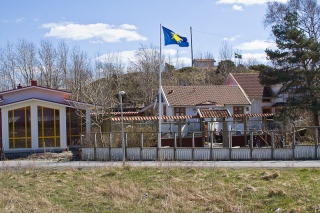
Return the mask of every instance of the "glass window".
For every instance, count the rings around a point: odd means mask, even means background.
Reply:
[[[270,107],[262,107],[262,112],[263,114],[268,113],[268,114],[272,113],[272,108]],[[272,116],[269,116],[265,118],[269,119],[272,119],[274,117]]]
[[[38,106],[38,148],[43,147],[41,148],[48,147],[60,147],[60,119],[59,115],[60,111],[56,109],[49,108]]]
[[[177,116],[185,116],[186,115],[185,110],[186,112],[186,108],[182,107],[175,107],[174,110],[174,115]],[[180,119],[181,121],[185,121],[185,119]]]
[[[272,111],[271,107],[263,107],[262,109],[262,113],[272,113]]]
[[[174,115],[177,116],[184,116],[185,114],[185,108],[183,107],[175,107],[174,110]]]
[[[81,143],[81,135],[84,135],[86,131],[86,123],[85,119],[86,111],[84,110],[77,110],[73,108],[68,108],[67,111],[67,144],[70,145],[80,145]]]
[[[25,107],[8,111],[8,115],[9,143],[9,149],[24,148],[31,148],[31,117],[30,106],[26,107]]]
[[[240,114],[244,114],[244,107],[242,106],[234,106],[233,109],[233,114],[235,115]],[[234,120],[237,121],[243,121],[243,117],[238,117],[240,118],[235,117]]]

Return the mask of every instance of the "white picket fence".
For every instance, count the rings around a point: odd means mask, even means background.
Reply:
[[[230,160],[234,161],[247,160],[316,160],[320,159],[320,147],[313,145],[297,145],[292,148],[250,148],[246,147],[236,148],[207,148],[197,147],[193,148],[189,147],[183,148],[176,148],[172,147],[164,148],[146,147],[126,148],[124,154],[122,148],[82,148],[82,160],[116,161],[120,161],[123,160],[123,153],[125,156],[125,160],[130,161],[223,161]]]

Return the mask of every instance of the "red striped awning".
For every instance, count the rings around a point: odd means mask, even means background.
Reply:
[[[125,121],[152,121],[159,120],[159,116],[134,116],[128,117],[130,116],[124,116],[123,119]],[[200,118],[197,116],[162,116],[162,120],[182,120],[189,119]],[[121,121],[121,117],[113,117],[112,116],[111,121]]]

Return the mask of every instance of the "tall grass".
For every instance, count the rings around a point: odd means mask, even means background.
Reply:
[[[0,212],[7,212],[276,212],[320,212],[320,169],[259,169],[189,168],[150,168],[125,166],[123,167],[84,169],[71,168],[58,170],[50,169],[23,168],[16,170],[5,169],[0,172]]]

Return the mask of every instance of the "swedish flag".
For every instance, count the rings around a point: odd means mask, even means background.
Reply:
[[[168,29],[162,26],[163,31],[164,35],[165,45],[176,44],[177,44],[181,47],[188,47],[189,45],[189,44],[186,37],[183,37]]]
[[[235,54],[235,58],[242,59],[242,55],[237,54],[236,52]]]

